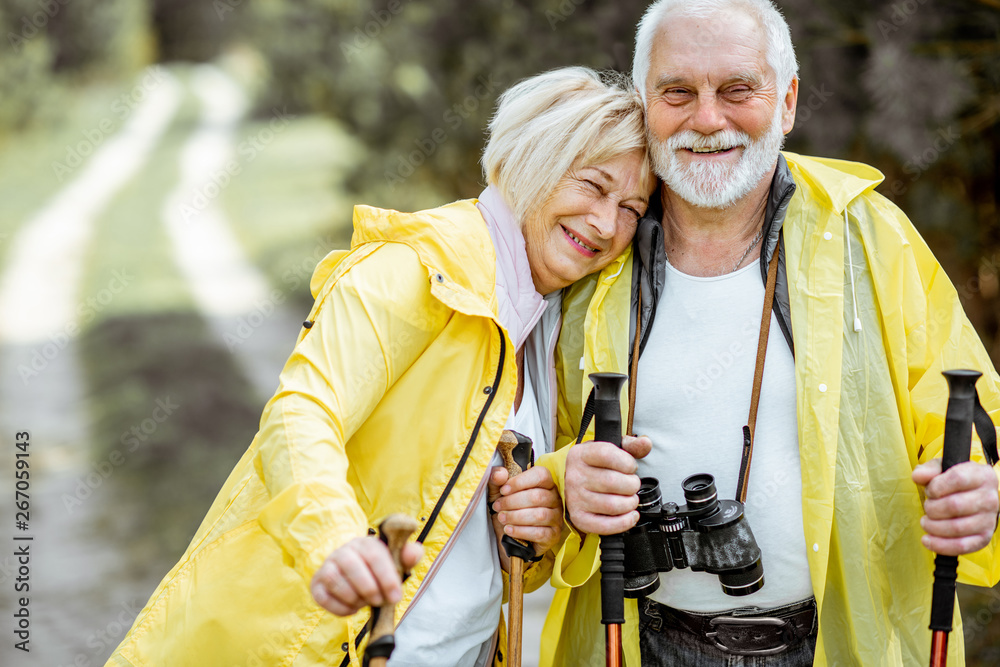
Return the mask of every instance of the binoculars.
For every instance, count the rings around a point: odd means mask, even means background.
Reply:
[[[630,598],[647,596],[659,588],[659,573],[684,568],[717,574],[724,593],[731,596],[745,596],[760,590],[765,583],[760,551],[745,516],[743,503],[733,500],[719,500],[713,475],[697,474],[684,479],[682,488],[686,504],[681,506],[671,502],[662,505],[658,480],[651,477],[642,478],[638,495],[640,519],[636,525],[624,534],[624,596]]]

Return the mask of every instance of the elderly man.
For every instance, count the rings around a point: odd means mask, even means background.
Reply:
[[[998,478],[975,446],[974,461],[941,473],[940,457],[947,390],[942,369],[971,367],[985,373],[977,388],[994,421],[1000,412],[1000,380],[943,271],[905,215],[874,190],[883,176],[868,165],[779,153],[784,135],[793,128],[799,84],[788,25],[768,0],[662,0],[649,8],[638,29],[633,77],[644,100],[651,151],[664,187],[640,225],[627,269],[598,275],[565,294],[563,332],[557,355],[561,390],[560,431],[577,433],[592,371],[618,371],[630,374],[628,418],[637,437],[624,439],[626,452],[593,440],[562,449],[546,462],[561,488],[572,533],[558,555],[553,579],[559,589],[546,630],[559,638],[543,646],[543,665],[596,665],[602,662],[597,536],[621,532],[636,524],[639,476],[657,477],[664,500],[682,504],[681,481],[694,473],[714,474],[720,499],[746,494],[745,516],[762,551],[764,587],[741,598],[723,594],[718,576],[685,568],[659,574],[659,588],[627,606],[623,640],[628,665],[660,665],[927,665],[933,552],[960,555],[960,580],[989,587],[1000,579],[997,545]],[[949,664],[964,664],[958,612]],[[758,404],[752,407],[756,366],[764,364]],[[765,307],[769,268],[774,272],[773,307]],[[743,458],[747,424],[752,430],[752,459]]]

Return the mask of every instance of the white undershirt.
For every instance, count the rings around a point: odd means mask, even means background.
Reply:
[[[499,623],[503,586],[496,539],[487,507],[487,494],[483,493],[464,529],[453,537],[454,542],[435,577],[428,583],[420,598],[395,630],[395,647],[388,667],[484,667],[491,663],[493,639]],[[523,398],[519,410],[512,409],[504,428],[514,430],[532,439],[536,457],[545,452],[542,427],[530,377],[525,363]],[[499,454],[495,454],[486,474],[490,473],[493,466],[501,465]]]
[[[668,265],[666,279],[649,338],[639,362],[634,430],[653,439],[653,453],[638,462],[640,476],[658,477],[663,502],[684,503],[681,481],[692,474],[709,473],[715,477],[719,498],[735,499],[742,451],[742,429],[748,418],[764,292],[757,262],[736,272],[713,278],[691,277]],[[812,596],[803,527],[794,366],[792,354],[772,313],[757,421],[745,517],[762,551],[765,585],[760,591],[745,597],[729,597],[722,592],[717,575],[683,569],[660,574],[660,587],[650,597],[671,607],[697,612],[715,612],[746,606],[771,608]]]

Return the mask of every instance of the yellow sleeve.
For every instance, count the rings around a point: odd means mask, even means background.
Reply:
[[[263,413],[254,464],[271,498],[258,517],[259,524],[281,547],[287,561],[308,583],[327,555],[350,539],[367,534],[369,524],[347,479],[350,462],[345,445],[372,412],[385,393],[442,330],[451,311],[435,306],[427,273],[414,251],[401,243],[359,247],[330,278],[319,293],[308,319],[315,323],[302,334],[281,375],[280,386]]]
[[[965,314],[956,289],[917,231],[903,213],[887,202],[875,202],[879,214],[895,216],[905,238],[894,281],[899,289],[904,321],[908,375],[909,405],[917,450],[912,454],[917,465],[942,455],[944,424],[948,397],[947,382],[941,374],[943,370],[964,368],[982,371],[983,377],[976,383],[980,399],[995,424],[1000,420],[1000,380],[979,336]],[[995,533],[992,542],[982,550],[960,558],[959,581],[982,586],[995,586],[1000,578],[1000,533]],[[977,437],[971,449],[972,460],[986,462]]]
[[[555,588],[569,588],[583,585],[600,568],[599,535],[582,535],[572,526],[564,512],[564,539],[557,549],[552,567],[551,580]],[[560,494],[564,499],[566,459],[573,443],[568,443],[555,451],[539,458],[536,464],[546,467],[550,472]]]

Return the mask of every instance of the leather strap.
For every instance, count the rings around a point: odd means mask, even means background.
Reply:
[[[747,425],[743,427],[744,445],[736,497],[741,503],[745,503],[748,489],[750,467],[752,459],[755,426],[759,402],[774,296],[775,292],[779,254],[779,247],[775,247],[768,270],[758,346],[751,402]]]
[[[639,306],[637,312],[634,343],[632,353],[632,358],[630,367],[628,400],[629,406],[627,420],[626,433],[630,435],[635,435],[633,432],[633,424],[636,394],[638,365],[638,361],[640,353],[642,297],[642,287],[640,282],[638,290],[638,300]]]

